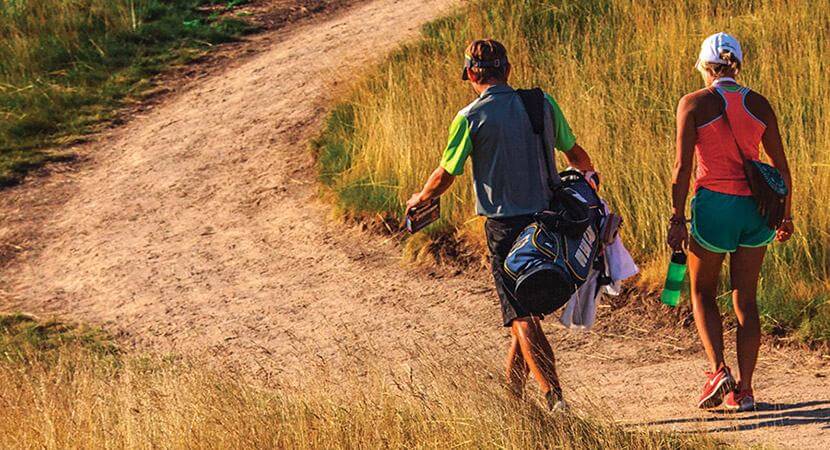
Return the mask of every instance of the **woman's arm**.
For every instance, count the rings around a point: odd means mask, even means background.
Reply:
[[[774,167],[779,170],[785,182],[788,189],[785,206],[785,221],[778,230],[777,239],[782,242],[788,240],[791,236],[794,230],[792,219],[791,202],[793,189],[790,171],[775,113],[767,100],[762,96],[758,95],[762,107],[760,117],[767,126],[762,137],[762,141],[764,149]]]
[[[674,166],[672,188],[672,214],[667,242],[670,247],[675,250],[681,250],[688,242],[688,235],[685,212],[687,196],[689,191],[691,178],[695,143],[697,137],[694,117],[692,113],[692,102],[688,95],[681,99],[678,105],[676,117],[677,124],[676,145],[676,157]]]

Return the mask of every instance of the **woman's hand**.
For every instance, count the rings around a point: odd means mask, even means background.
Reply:
[[[676,221],[672,221],[668,232],[667,243],[674,251],[679,251],[688,246],[688,231],[685,222]]]
[[[776,240],[779,242],[785,242],[790,239],[794,231],[794,225],[792,219],[785,219],[777,230],[776,233]]]

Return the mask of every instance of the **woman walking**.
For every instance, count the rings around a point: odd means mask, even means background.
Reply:
[[[667,243],[677,251],[688,245],[693,312],[697,329],[711,368],[698,403],[699,408],[712,408],[724,403],[726,408],[739,411],[755,409],[752,380],[760,344],[760,326],[756,300],[757,283],[766,248],[773,240],[786,241],[792,236],[791,198],[792,188],[789,170],[775,114],[765,97],[737,83],[743,57],[739,42],[729,34],[719,33],[704,39],[696,67],[702,75],[707,87],[682,97],[677,108],[677,149],[672,192],[673,209]],[[758,160],[761,143],[773,166],[779,170],[788,188],[783,222],[777,230],[770,228],[758,209],[743,169],[743,159]],[[737,339],[738,382],[734,379],[724,359],[722,322],[716,299],[721,266],[728,252],[733,306],[738,320]],[[685,213],[694,157],[698,160],[692,204],[691,241],[688,237]]]

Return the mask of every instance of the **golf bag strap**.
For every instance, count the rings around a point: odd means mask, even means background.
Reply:
[[[553,117],[546,105],[547,100],[544,93],[539,87],[529,89],[521,89],[517,90],[532,126],[534,133],[541,136],[542,142],[542,147],[543,161],[545,165],[544,171],[547,178],[547,184],[551,192],[556,191],[557,187],[561,184],[561,180],[552,163],[553,142],[549,141],[548,132],[555,132],[555,128],[553,122]],[[555,141],[555,134],[553,138]]]

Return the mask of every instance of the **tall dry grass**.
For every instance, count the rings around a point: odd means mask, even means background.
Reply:
[[[488,380],[486,368],[449,366],[425,363],[415,377],[393,375],[370,367],[366,375],[333,380],[324,372],[306,374],[306,380],[283,380],[267,388],[231,371],[219,370],[203,362],[172,357],[124,355],[104,335],[94,330],[52,322],[41,322],[24,315],[0,316],[0,446],[10,449],[125,448],[215,448],[219,449],[266,448],[292,449],[341,448],[623,448],[646,449],[669,448],[714,448],[724,446],[702,435],[681,435],[621,427],[606,417],[586,418],[584,412],[551,416],[532,401],[511,400],[497,382]],[[473,370],[477,377],[460,380],[456,372]]]
[[[326,131],[314,144],[320,161],[321,177],[332,188],[343,208],[351,212],[384,211],[399,216],[402,204],[438,163],[446,139],[447,127],[457,111],[475,97],[469,86],[459,80],[463,48],[470,39],[489,36],[505,42],[514,68],[511,83],[518,87],[539,85],[556,97],[583,147],[589,151],[604,179],[602,194],[625,218],[625,243],[645,269],[644,284],[654,289],[660,283],[667,258],[665,239],[670,203],[671,168],[674,156],[674,111],[680,96],[704,86],[694,66],[701,39],[723,29],[739,37],[747,57],[739,80],[769,98],[778,115],[795,182],[794,211],[798,232],[787,245],[772,245],[761,280],[760,302],[766,330],[777,333],[794,332],[807,339],[830,340],[830,176],[830,42],[830,3],[796,0],[699,2],[661,0],[646,2],[631,0],[513,0],[474,2],[459,13],[426,26],[420,40],[399,50],[358,82],[330,118]],[[432,233],[451,233],[482,246],[481,219],[475,217],[469,169],[443,200],[443,221]]]

